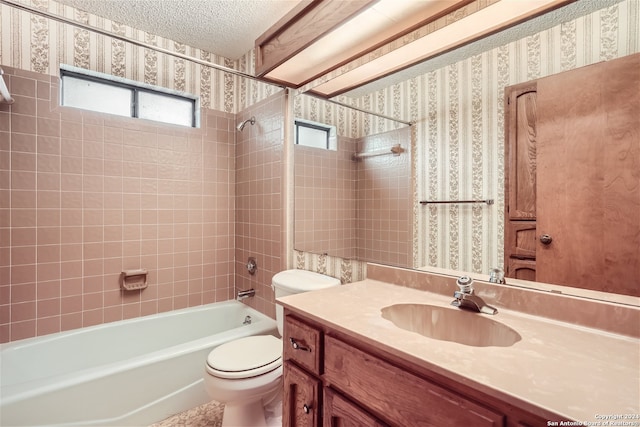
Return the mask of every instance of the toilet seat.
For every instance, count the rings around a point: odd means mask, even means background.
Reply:
[[[207,357],[207,372],[211,375],[221,378],[230,379],[238,379],[254,377],[273,371],[282,365],[282,340],[270,335],[260,335],[241,338],[221,345],[212,350]]]

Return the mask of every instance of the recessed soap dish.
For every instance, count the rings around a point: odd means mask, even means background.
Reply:
[[[144,289],[148,286],[147,282],[147,278],[148,272],[146,269],[138,269],[136,270],[126,270],[121,272],[120,279],[122,289],[129,291],[140,290]]]

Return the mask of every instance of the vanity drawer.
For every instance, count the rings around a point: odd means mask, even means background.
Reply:
[[[430,426],[463,425],[478,427],[489,426],[496,427],[504,425],[505,419],[503,415],[470,401],[465,397],[431,382],[330,336],[325,336],[324,378],[327,383],[347,394],[356,401],[363,403],[374,413],[392,425]]]
[[[287,315],[285,318],[283,335],[284,359],[293,361],[300,366],[304,367],[310,372],[317,375],[320,375],[320,362],[322,341],[321,338],[321,332],[317,329],[303,322],[291,315]]]

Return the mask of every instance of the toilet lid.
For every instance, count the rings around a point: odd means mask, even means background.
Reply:
[[[263,335],[259,336],[251,336],[242,338],[222,344],[211,351],[207,358],[207,363],[213,375],[223,378],[246,378],[259,375],[273,370],[282,365],[282,341],[274,336],[268,335]]]

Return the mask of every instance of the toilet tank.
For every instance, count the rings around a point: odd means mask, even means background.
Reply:
[[[311,271],[296,269],[281,271],[272,277],[272,288],[274,289],[276,298],[306,292],[327,288],[340,285],[340,280],[336,278]],[[276,303],[276,318],[279,335],[282,336],[283,328],[283,307]]]

